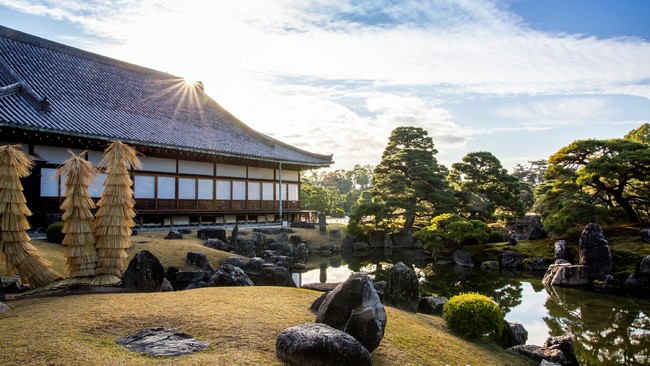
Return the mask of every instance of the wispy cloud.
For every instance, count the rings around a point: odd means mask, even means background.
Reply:
[[[207,91],[221,104],[256,129],[309,150],[334,154],[344,168],[355,162],[377,163],[392,128],[409,123],[428,129],[439,149],[461,150],[483,135],[535,129],[542,129],[615,117],[615,108],[602,95],[618,93],[650,99],[650,43],[634,38],[601,39],[577,35],[540,32],[530,28],[499,1],[457,0],[394,1],[302,0],[223,2],[200,0],[189,2],[157,0],[132,0],[87,2],[79,0],[0,0],[1,5],[24,12],[64,20],[82,28],[85,32],[75,44],[117,58],[204,81]],[[483,125],[458,119],[444,106],[451,101],[466,98],[465,94],[524,96],[586,94],[593,97],[570,97],[546,102],[521,102],[487,111]],[[487,117],[516,122],[511,127],[489,126]]]

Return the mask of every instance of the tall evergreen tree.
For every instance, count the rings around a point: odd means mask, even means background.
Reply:
[[[403,228],[411,228],[418,215],[441,213],[449,209],[454,201],[453,194],[445,178],[447,172],[446,168],[438,163],[435,157],[436,151],[433,140],[423,128],[407,126],[394,129],[383,153],[381,162],[375,167],[373,179],[373,198],[375,202],[385,205],[386,211],[391,219],[400,217],[404,219]]]

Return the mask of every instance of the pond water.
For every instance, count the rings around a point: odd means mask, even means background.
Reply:
[[[402,262],[414,265],[420,280],[422,293],[450,297],[463,292],[477,292],[494,299],[505,313],[507,321],[522,323],[529,333],[527,344],[542,345],[549,336],[573,335],[576,354],[582,365],[650,365],[650,299],[629,298],[581,289],[556,287],[548,289],[543,286],[539,275],[530,275],[520,272],[487,273],[477,269],[465,269],[452,265],[434,265],[423,260],[422,253],[417,251],[394,251],[374,252],[354,256],[348,255],[325,258],[311,258],[307,263],[308,270],[293,275],[298,285],[315,282],[340,282],[346,280],[351,273],[361,271],[367,272],[377,280],[386,280],[388,271],[392,263]]]

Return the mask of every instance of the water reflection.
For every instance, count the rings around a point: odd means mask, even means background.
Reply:
[[[528,343],[540,345],[550,336],[572,335],[577,356],[582,365],[650,365],[650,301],[646,299],[634,299],[608,295],[574,288],[545,288],[537,276],[514,272],[506,273],[486,273],[477,268],[465,269],[448,265],[436,265],[426,262],[421,252],[413,251],[380,251],[361,254],[357,253],[328,258],[311,258],[307,265],[309,269],[299,274],[294,274],[297,283],[324,282],[340,282],[346,280],[351,273],[361,271],[369,273],[376,281],[385,280],[391,264],[401,261],[409,265],[414,265],[421,280],[421,293],[451,297],[462,292],[477,292],[493,298],[505,313],[506,320],[522,323],[529,333]]]

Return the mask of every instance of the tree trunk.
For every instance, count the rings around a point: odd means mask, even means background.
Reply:
[[[640,221],[639,217],[633,207],[628,200],[624,197],[622,192],[616,191],[612,191],[612,195],[617,204],[625,211],[629,222],[632,223],[639,223]]]
[[[407,216],[405,216],[405,221],[403,227],[405,229],[410,229],[414,225],[415,219],[415,214],[411,214]]]

